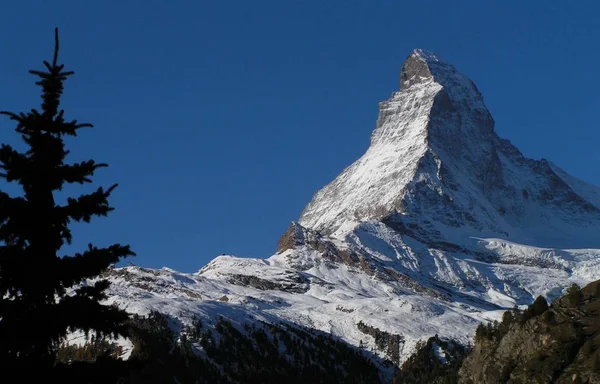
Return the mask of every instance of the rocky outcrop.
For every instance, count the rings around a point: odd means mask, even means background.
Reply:
[[[249,286],[261,290],[276,290],[293,293],[304,293],[308,291],[310,287],[308,279],[304,278],[300,275],[290,276],[285,280],[279,281],[273,281],[257,277],[257,276],[238,274],[231,274],[229,277],[228,282],[235,285]]]
[[[104,272],[101,277],[109,279],[122,279],[126,281],[129,286],[134,287],[149,293],[158,294],[164,294],[179,295],[194,299],[203,299],[202,294],[194,290],[178,285],[170,284],[157,278],[161,273],[160,271],[151,269],[133,266],[128,269],[119,269],[111,268]]]
[[[277,253],[282,253],[288,250],[292,250],[299,247],[307,247],[319,253],[320,257],[319,262],[329,263],[332,267],[335,263],[343,264],[360,269],[370,275],[374,275],[375,271],[374,266],[367,262],[363,256],[349,248],[342,248],[338,247],[330,240],[329,240],[316,231],[304,227],[297,223],[293,222],[279,240],[278,249]],[[305,270],[314,267],[314,264],[306,263],[304,259],[299,260],[295,260],[293,252],[288,258],[289,264],[295,268],[301,270]]]
[[[485,383],[489,384],[512,383],[554,383],[558,384],[585,383],[589,384],[600,383],[600,292],[600,281],[590,284],[580,291],[576,286],[571,287],[566,295],[554,301],[548,309],[536,309],[536,303],[521,315],[506,315],[503,322],[494,326],[482,328],[478,332],[474,349],[465,360],[459,372],[460,383],[466,384]]]
[[[426,61],[420,59],[421,54],[427,54],[421,50],[416,50],[419,54],[415,54],[408,57],[403,64],[400,75],[400,90],[407,90],[412,84],[421,83],[432,78],[433,76]]]
[[[294,222],[292,222],[285,233],[281,236],[278,242],[277,253],[280,253],[293,248],[304,245],[306,242],[306,229]]]

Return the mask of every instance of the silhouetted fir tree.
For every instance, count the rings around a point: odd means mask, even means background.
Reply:
[[[0,112],[16,122],[16,129],[28,147],[27,151],[19,152],[3,142],[0,148],[0,177],[9,182],[18,183],[23,192],[22,196],[12,197],[0,190],[0,360],[3,366],[14,368],[34,367],[41,369],[54,365],[57,348],[69,329],[92,330],[101,335],[125,334],[124,322],[128,317],[125,312],[99,303],[105,296],[103,292],[109,285],[105,279],[88,285],[78,285],[87,278],[94,278],[123,257],[135,255],[129,247],[117,244],[106,248],[97,248],[90,243],[86,251],[70,256],[58,254],[62,246],[71,243],[72,237],[69,225],[71,221],[88,223],[93,216],[106,216],[112,209],[107,200],[116,185],[74,198],[70,197],[64,205],[55,203],[54,194],[66,184],[92,182],[91,178],[96,170],[108,165],[90,160],[71,164],[64,162],[68,152],[62,139],[66,136],[77,136],[78,130],[93,125],[64,120],[64,111],[59,109],[60,98],[63,91],[63,83],[73,72],[64,71],[64,65],[58,63],[58,29],[56,29],[54,57],[51,64],[44,60],[45,71],[28,71],[40,79],[35,83],[42,88],[42,101],[41,111],[33,109],[26,113]]]

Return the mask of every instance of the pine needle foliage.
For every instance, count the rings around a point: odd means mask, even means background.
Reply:
[[[56,29],[54,55],[51,62],[43,61],[45,69],[28,71],[39,79],[35,84],[41,88],[41,110],[35,109],[22,113],[0,111],[17,125],[15,129],[29,149],[21,153],[6,143],[0,144],[0,178],[7,183],[17,183],[22,190],[21,196],[11,196],[0,189],[0,359],[5,367],[53,367],[57,349],[69,330],[78,329],[103,335],[124,334],[127,314],[115,307],[101,304],[109,283],[98,276],[123,257],[134,256],[129,246],[117,244],[104,248],[99,248],[91,244],[83,252],[72,255],[60,255],[60,250],[66,244],[71,244],[72,236],[69,226],[73,221],[89,223],[94,216],[107,216],[113,209],[107,201],[117,184],[107,188],[99,187],[94,192],[76,197],[69,197],[64,205],[56,204],[55,195],[66,184],[91,184],[94,172],[108,165],[91,160],[67,164],[66,159],[69,152],[65,147],[64,137],[77,135],[80,129],[91,128],[91,124],[66,119],[64,110],[59,108],[65,81],[75,73],[67,70],[58,61],[59,46],[58,29]]]

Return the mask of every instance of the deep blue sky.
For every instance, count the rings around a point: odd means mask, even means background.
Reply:
[[[138,265],[195,271],[219,253],[266,258],[275,251],[277,240],[315,192],[365,151],[376,120],[378,103],[398,88],[400,66],[413,47],[431,50],[475,80],[496,120],[496,130],[532,158],[547,158],[582,179],[600,186],[599,162],[600,60],[600,7],[597,1],[394,1],[390,0],[182,1],[35,1],[6,2],[0,6],[0,53],[0,109],[22,111],[39,105],[39,94],[27,69],[40,68],[41,60],[51,58],[54,26],[61,28],[61,60],[76,73],[67,83],[63,106],[67,116],[96,124],[71,143],[73,159],[93,158],[111,165],[97,174],[95,186],[121,183],[110,201],[116,209],[109,217],[76,228],[74,245],[78,250],[90,241],[102,246],[118,242],[129,243],[139,256],[130,260]],[[0,142],[15,142],[12,122],[0,119]]]

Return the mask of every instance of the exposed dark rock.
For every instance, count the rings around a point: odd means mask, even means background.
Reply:
[[[353,308],[345,308],[344,306],[338,305],[337,307],[336,305],[336,310],[347,313],[351,313],[355,311],[354,310]]]
[[[198,292],[184,287],[168,283],[162,280],[158,279],[160,272],[156,270],[149,269],[138,267],[132,267],[147,274],[146,275],[130,272],[127,268],[109,269],[102,274],[103,278],[119,277],[124,279],[132,286],[149,292],[162,293],[166,291],[176,293],[181,293],[191,298],[202,299],[202,295]]]
[[[294,293],[304,293],[309,290],[310,285],[308,280],[300,275],[296,275],[292,276],[288,275],[285,280],[275,282],[250,275],[234,274],[229,276],[228,282],[237,285],[250,286],[262,290],[276,290]]]
[[[400,75],[400,91],[408,88],[412,85],[420,82],[424,79],[430,79],[432,76],[430,69],[426,62],[421,59],[413,52],[404,62]]]
[[[296,223],[292,222],[285,233],[281,237],[278,242],[277,253],[283,252],[289,249],[293,249],[294,247],[304,245],[305,241],[304,234],[304,229]]]
[[[437,298],[445,301],[449,301],[451,299],[451,295],[446,292],[439,292],[435,290],[428,287],[424,286],[416,281],[406,274],[398,272],[391,268],[386,268],[385,271],[404,286],[409,288],[413,290],[414,292]]]

